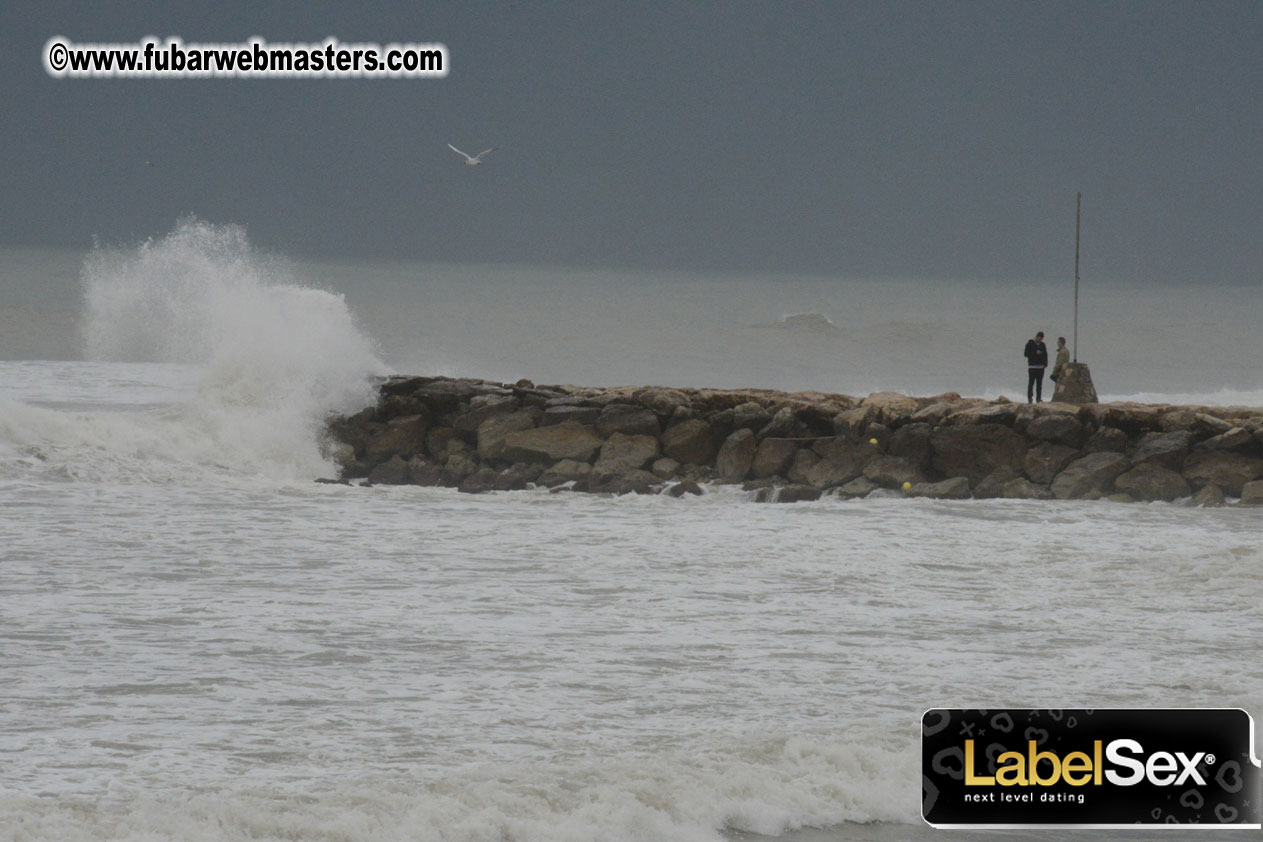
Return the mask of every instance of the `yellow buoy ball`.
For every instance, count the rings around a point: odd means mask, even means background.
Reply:
[[[874,445],[878,445],[878,440],[875,438],[870,438],[869,443]]]
[[[902,490],[905,492],[910,492],[912,485],[909,481],[905,481],[902,485]]]

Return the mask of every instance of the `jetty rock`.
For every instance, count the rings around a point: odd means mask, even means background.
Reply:
[[[813,391],[792,393],[761,389],[722,390],[651,386],[600,388],[429,376],[395,376],[380,381],[376,405],[328,419],[323,452],[340,467],[340,482],[448,486],[470,494],[545,486],[557,492],[698,494],[706,483],[739,484],[756,500],[779,502],[900,494],[934,499],[1003,498],[1075,500],[1166,501],[1200,506],[1259,505],[1263,498],[1263,408],[1089,402],[1025,404],[944,394],[921,397],[883,391],[862,397]]]

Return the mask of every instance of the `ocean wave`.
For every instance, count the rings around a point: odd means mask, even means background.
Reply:
[[[769,328],[776,328],[799,331],[831,332],[840,330],[835,323],[824,314],[811,312],[785,315],[776,322],[756,324],[752,327]]]
[[[1192,406],[1226,406],[1263,407],[1263,388],[1247,389],[1220,388],[1214,391],[1202,392],[1140,392],[1125,394],[1101,394],[1101,401],[1125,401],[1141,403]]]
[[[166,237],[129,249],[98,250],[87,257],[83,271],[85,345],[99,375],[101,362],[136,363],[164,366],[190,379],[178,401],[161,409],[143,413],[120,411],[119,405],[85,414],[32,405],[28,395],[8,393],[10,402],[0,412],[0,431],[11,453],[41,454],[37,461],[61,466],[70,476],[80,471],[125,475],[128,464],[143,474],[154,465],[197,465],[284,476],[317,476],[331,469],[318,447],[326,414],[357,409],[373,400],[372,375],[386,371],[340,295],[302,285],[285,262],[256,253],[241,228],[187,219]],[[75,391],[96,393],[84,384],[58,383],[59,404],[73,406]],[[89,376],[87,368],[69,375]]]
[[[801,828],[872,822],[916,822],[918,790],[905,782],[917,779],[915,745],[910,741],[896,748],[796,737],[766,740],[725,750],[582,761],[574,764],[485,764],[423,780],[395,777],[356,781],[325,780],[315,790],[282,785],[228,786],[162,794],[119,787],[97,799],[0,797],[0,811],[17,820],[30,839],[57,838],[66,842],[106,839],[269,840],[412,841],[511,840],[518,842],[575,842],[639,840],[718,842],[732,830],[775,836]]]

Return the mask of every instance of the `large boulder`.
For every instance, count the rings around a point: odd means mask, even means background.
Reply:
[[[807,433],[807,429],[799,420],[794,407],[786,405],[781,407],[772,415],[771,420],[758,431],[758,438],[763,439],[769,437],[802,437]]]
[[[998,468],[1006,468],[1020,472],[1027,445],[1025,438],[1009,428],[998,424],[986,423],[982,424],[936,428],[931,435],[931,444],[933,448],[932,467],[945,477],[964,476],[970,480],[971,485],[976,484]]]
[[[876,411],[877,419],[890,427],[896,427],[905,421],[920,408],[918,403],[915,399],[900,393],[888,392],[871,393],[860,405],[867,407],[871,407]]]
[[[1202,440],[1230,432],[1233,426],[1230,422],[1204,412],[1196,412],[1194,417],[1191,429],[1198,440]]]
[[[374,462],[384,461],[396,455],[406,461],[415,455],[424,452],[427,425],[425,416],[421,414],[393,419],[375,436],[365,443],[365,455],[368,460]]]
[[[1018,411],[1016,405],[1006,402],[1002,403],[987,404],[970,407],[958,411],[949,416],[944,423],[951,425],[964,426],[986,424],[997,424],[1012,428],[1016,420]]]
[[[1101,427],[1090,436],[1082,448],[1088,453],[1099,452],[1113,452],[1122,453],[1127,449],[1128,437],[1126,433],[1119,429],[1112,427]]]
[[[751,472],[757,479],[775,475],[784,475],[799,447],[799,442],[788,439],[766,438],[759,443],[752,461]]]
[[[841,457],[837,458],[818,459],[805,473],[804,478],[807,484],[817,488],[823,489],[842,485],[860,475],[861,465],[854,459]]]
[[[483,466],[461,480],[457,488],[460,493],[479,494],[496,490],[499,473],[500,472],[488,466]]]
[[[590,476],[593,471],[593,466],[586,462],[581,462],[576,460],[566,459],[558,462],[545,470],[535,480],[540,484],[551,488],[567,482],[579,480]]]
[[[740,404],[734,407],[732,421],[734,429],[748,429],[755,431],[762,429],[771,421],[771,414],[760,404],[752,401]]]
[[[717,452],[710,424],[700,419],[689,419],[681,422],[665,431],[661,436],[662,447],[664,454],[684,464],[710,464]]]
[[[463,479],[479,469],[478,463],[465,453],[459,451],[451,453],[444,464],[441,476],[441,483],[446,486],[458,486]]]
[[[1015,479],[1022,478],[1018,472],[1010,468],[999,468],[990,473],[980,482],[973,486],[973,497],[980,499],[990,499],[1004,496],[1003,492],[1005,485]]]
[[[400,485],[409,483],[410,479],[408,464],[401,456],[395,455],[385,462],[374,467],[369,473],[367,479],[370,484],[385,484]]]
[[[1081,447],[1085,438],[1083,425],[1075,416],[1065,413],[1049,413],[1038,417],[1029,422],[1026,429],[1026,435],[1033,440],[1053,443],[1075,448]]]
[[[573,421],[582,425],[594,425],[603,411],[602,407],[578,405],[554,405],[544,409],[541,421],[542,426],[558,424],[568,421]]]
[[[477,428],[476,435],[478,457],[483,460],[499,459],[503,454],[507,437],[510,433],[534,428],[534,415],[528,410],[519,410],[505,414],[494,414],[486,418]]]
[[[923,473],[931,469],[933,453],[931,441],[932,426],[924,422],[915,422],[903,425],[891,435],[888,448],[889,455],[900,457],[905,459]]]
[[[1263,506],[1263,480],[1255,480],[1245,483],[1243,486],[1240,499],[1240,505],[1254,505]]]
[[[962,408],[958,401],[939,401],[929,404],[911,415],[910,420],[915,423],[927,423],[931,426],[938,426],[949,416]]]
[[[876,422],[869,425],[860,443],[865,447],[874,445],[883,452],[888,448],[891,437],[891,431],[884,423]]]
[[[1158,419],[1158,427],[1169,433],[1178,430],[1188,430],[1196,443],[1212,437],[1221,436],[1233,429],[1233,424],[1223,419],[1197,409],[1191,409],[1186,406],[1180,408],[1163,410],[1162,417]]]
[[[740,482],[750,470],[756,451],[755,434],[748,428],[742,428],[735,431],[725,439],[716,456],[715,467],[717,478],[723,482]]]
[[[454,438],[454,430],[450,427],[438,427],[430,429],[426,434],[425,449],[426,453],[437,462],[444,463],[450,454],[449,445]]]
[[[1072,462],[1053,480],[1050,490],[1057,499],[1079,499],[1094,493],[1101,493],[1109,491],[1115,478],[1126,471],[1130,465],[1129,460],[1121,454],[1110,452],[1098,452],[1089,454]]]
[[[436,486],[441,484],[442,478],[442,466],[419,455],[412,458],[408,463],[409,482],[416,485],[427,486]]]
[[[874,423],[878,417],[878,411],[876,407],[869,405],[854,408],[840,412],[834,417],[832,424],[835,435],[852,440],[858,440],[865,431],[870,423]]]
[[[600,453],[592,469],[598,474],[621,474],[640,469],[659,456],[659,442],[655,437],[644,435],[629,436],[621,433],[615,433],[601,446]]]
[[[1212,437],[1198,444],[1198,449],[1231,451],[1251,455],[1259,455],[1260,448],[1255,438],[1248,429],[1241,427],[1235,427],[1228,431]]]
[[[662,430],[656,413],[644,408],[627,404],[613,403],[606,406],[601,412],[595,423],[596,432],[603,437],[609,437],[616,433],[628,435],[647,435],[658,436]]]
[[[970,488],[969,481],[964,477],[956,477],[933,483],[923,482],[913,484],[908,492],[910,496],[937,499],[966,499],[970,497]]]
[[[649,408],[660,416],[671,417],[678,408],[690,408],[690,400],[683,392],[674,389],[659,387],[648,387],[635,391],[632,396],[634,402]]]
[[[380,394],[386,397],[410,395],[422,386],[431,382],[434,378],[411,375],[390,375],[377,387]]]
[[[367,441],[380,433],[384,426],[376,420],[376,407],[368,407],[350,416],[341,416],[331,419],[328,426],[329,432],[333,438],[351,445],[357,453],[362,454]]]
[[[1046,486],[1073,461],[1081,456],[1080,452],[1074,448],[1045,441],[1045,442],[1027,451],[1023,461],[1023,467],[1026,474],[1033,482]]]
[[[1164,432],[1191,431],[1195,425],[1196,414],[1194,410],[1186,408],[1170,408],[1161,412],[1159,420],[1159,429]]]
[[[863,475],[878,485],[888,488],[900,488],[906,483],[911,485],[925,482],[926,478],[922,472],[907,460],[901,457],[885,455],[868,462],[863,469]]]
[[[735,431],[733,420],[734,413],[732,409],[725,409],[709,415],[698,415],[704,418],[711,425],[714,441],[722,442]]]
[[[863,476],[859,476],[854,479],[836,488],[833,493],[842,498],[861,498],[866,496],[880,487],[875,483]]]
[[[1007,481],[1003,486],[999,496],[1008,499],[1036,499],[1045,500],[1053,498],[1053,494],[1046,486],[1034,483],[1024,477],[1017,477]]]
[[[1114,487],[1119,491],[1129,494],[1132,498],[1142,501],[1154,501],[1159,500],[1169,502],[1178,498],[1190,496],[1192,491],[1186,480],[1178,473],[1153,462],[1147,462],[1136,466],[1117,477],[1114,481]]]
[[[842,437],[833,436],[816,439],[812,444],[811,450],[823,459],[833,459],[838,458],[857,459],[861,465],[882,454],[881,448],[872,444],[870,441],[854,442]]]
[[[460,379],[432,378],[422,386],[412,391],[411,396],[423,402],[433,415],[437,416],[458,411],[462,403],[468,403],[475,395],[491,393],[500,390],[492,389],[482,382]]]
[[[1225,495],[1222,490],[1218,486],[1211,484],[1207,484],[1193,494],[1189,504],[1194,506],[1208,508],[1221,507],[1226,505]]]
[[[681,466],[678,461],[667,457],[663,457],[654,461],[650,468],[651,472],[660,478],[665,479],[670,479],[675,477]]]
[[[594,493],[607,493],[617,495],[632,493],[641,494],[651,494],[664,483],[660,478],[649,472],[641,470],[632,470],[624,473],[599,475],[594,471],[592,477],[586,490]]]
[[[1209,484],[1218,485],[1227,495],[1240,496],[1244,484],[1263,476],[1263,459],[1221,450],[1208,451],[1198,450],[1189,454],[1185,461],[1181,472],[1186,480],[1196,489]]]
[[[682,497],[686,494],[696,496],[702,496],[704,493],[703,489],[695,482],[691,480],[683,480],[672,485],[664,492],[669,496],[678,498]]]
[[[496,415],[513,412],[517,407],[517,401],[510,395],[487,394],[473,397],[463,411],[456,415],[452,425],[457,433],[468,439],[476,432],[482,423]]]
[[[811,466],[804,478],[806,483],[819,488],[826,488],[842,485],[860,475],[867,464],[882,455],[880,449],[868,443],[854,443],[838,437],[833,437],[819,440],[813,445],[812,452],[821,458]]]
[[[811,470],[821,461],[820,457],[809,449],[799,448],[795,453],[786,475],[791,483],[803,485],[809,484],[808,478]]]
[[[419,400],[411,396],[387,395],[382,397],[378,405],[377,416],[379,420],[387,421],[394,418],[428,413],[425,405]]]
[[[559,394],[563,394],[560,387],[549,387],[537,388],[528,380],[522,379],[513,385],[511,392],[523,407],[533,407],[543,410],[553,405]]]
[[[1160,430],[1160,410],[1154,406],[1130,402],[1121,402],[1106,404],[1096,404],[1082,408],[1084,414],[1093,419],[1098,426],[1118,428],[1131,436],[1150,431]]]
[[[536,481],[543,471],[545,466],[537,464],[517,463],[499,472],[494,485],[494,490],[501,491],[508,491],[523,490]]]
[[[834,435],[832,420],[835,416],[846,407],[841,403],[832,400],[819,403],[813,402],[799,408],[796,412],[796,416],[809,435]]]
[[[602,440],[589,428],[571,421],[556,425],[512,432],[506,434],[503,458],[516,462],[539,462],[550,464],[566,458],[584,462],[590,461],[602,444]]]
[[[1185,430],[1168,432],[1152,432],[1144,434],[1137,443],[1131,455],[1131,461],[1135,465],[1150,463],[1171,470],[1180,470],[1192,444],[1192,432]]]

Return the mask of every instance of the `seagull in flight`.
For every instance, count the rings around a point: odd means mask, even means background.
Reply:
[[[477,166],[481,164],[483,158],[492,152],[497,150],[499,147],[493,147],[482,152],[475,156],[471,156],[465,153],[450,144],[447,145],[454,151],[463,156],[467,165],[472,166]]]

